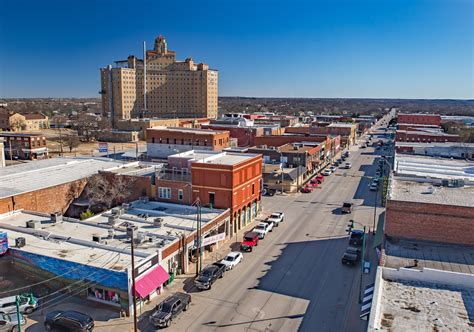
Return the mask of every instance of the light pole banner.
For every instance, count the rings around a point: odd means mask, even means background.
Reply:
[[[224,233],[220,233],[216,235],[211,236],[203,239],[202,242],[202,246],[205,246],[216,243],[225,239],[225,231]]]

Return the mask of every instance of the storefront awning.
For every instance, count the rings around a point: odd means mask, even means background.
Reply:
[[[160,286],[166,281],[170,278],[170,275],[159,265],[152,269],[153,270],[142,277],[135,282],[135,294],[141,298],[144,298]]]

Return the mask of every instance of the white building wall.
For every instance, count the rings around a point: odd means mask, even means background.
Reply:
[[[196,149],[203,150],[212,150],[212,146],[192,145],[170,144],[151,143],[147,143],[147,153],[149,157],[156,158],[166,158],[171,155]]]

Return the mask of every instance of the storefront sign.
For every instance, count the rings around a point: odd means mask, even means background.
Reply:
[[[108,151],[108,143],[99,143],[99,149],[98,147],[99,153],[107,153]]]
[[[202,244],[202,246],[205,246],[216,243],[225,239],[225,233],[219,233],[219,234],[208,237],[203,239]]]
[[[137,277],[141,275],[152,267],[158,264],[159,259],[158,256],[153,256],[152,258],[143,264],[138,267],[135,268],[135,277]]]

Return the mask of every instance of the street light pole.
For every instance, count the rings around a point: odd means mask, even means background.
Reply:
[[[359,303],[362,303],[362,283],[363,273],[365,258],[365,250],[366,232],[366,226],[364,226],[363,229],[364,234],[363,235],[362,253],[361,270],[360,280],[359,291]]]
[[[135,280],[135,273],[134,252],[134,232],[133,227],[130,227],[129,229],[131,236],[131,255],[132,275],[132,289],[133,307],[134,327],[134,331],[137,332],[138,330],[137,310],[137,306],[135,290],[136,285]]]

